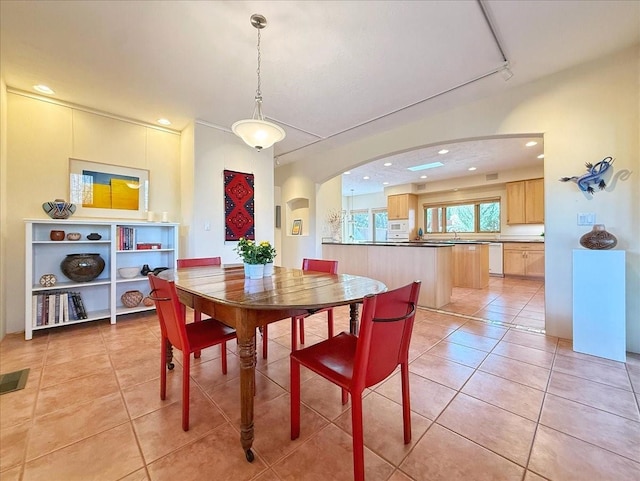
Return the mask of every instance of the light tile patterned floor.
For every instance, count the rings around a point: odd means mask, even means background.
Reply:
[[[239,369],[237,355],[230,351],[228,375],[220,374],[219,348],[206,349],[191,369],[191,430],[185,433],[180,426],[180,365],[168,375],[168,400],[159,400],[159,331],[155,313],[120,319],[116,325],[98,322],[38,332],[30,342],[19,335],[8,335],[0,345],[0,363],[3,373],[27,367],[31,369],[26,389],[0,396],[0,477],[3,481],[168,480],[352,480],[350,407],[340,404],[340,390],[315,375],[303,371],[301,438],[289,440],[289,321],[270,325],[269,360],[259,359],[255,405],[255,462],[247,463],[239,444]],[[498,480],[530,481],[549,480],[640,480],[640,356],[630,354],[625,364],[572,352],[571,342],[512,327],[429,310],[419,310],[412,340],[410,372],[413,436],[410,445],[403,445],[399,373],[365,393],[364,408],[367,480],[413,481]],[[487,313],[497,305],[516,319],[539,294],[541,287],[532,288],[529,282],[520,287],[530,292],[529,301],[505,281],[494,283]],[[306,321],[307,344],[318,342],[327,334],[324,313]],[[348,309],[336,310],[338,330],[348,327]]]
[[[450,303],[442,307],[441,311],[457,313],[495,322],[510,327],[520,327],[536,332],[543,332],[545,320],[544,291],[544,280],[513,277],[490,277],[488,287],[483,289],[475,289],[454,287]]]

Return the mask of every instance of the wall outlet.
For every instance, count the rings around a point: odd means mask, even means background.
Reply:
[[[595,223],[595,217],[596,219],[595,213],[578,213],[577,218],[577,225],[594,225]]]
[[[210,222],[205,222],[204,225],[204,229],[205,231],[209,231],[211,230],[211,226]]]

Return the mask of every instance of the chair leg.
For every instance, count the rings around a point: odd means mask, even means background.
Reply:
[[[402,395],[403,419],[404,441],[405,445],[411,442],[411,422],[410,399],[409,374],[408,363],[404,361],[401,365],[401,373]]]
[[[342,403],[343,405],[347,404],[348,400],[348,392],[346,389],[342,388]]]
[[[262,355],[263,359],[267,359],[268,347],[268,331],[267,324],[265,324],[262,328]]]
[[[305,344],[304,325],[304,317],[299,317],[299,325],[300,339],[300,343],[304,345]]]
[[[194,310],[194,322],[200,322],[202,319],[202,314],[200,311]],[[195,351],[194,352],[194,358],[200,358],[201,356],[201,351],[199,350]]]
[[[358,393],[353,393],[352,398],[352,423],[353,445],[354,479],[356,481],[364,481],[364,445],[363,424],[362,401],[362,392]]]
[[[298,336],[297,331],[298,333],[298,317],[292,317],[291,320],[291,351],[297,351],[298,349],[297,336]]]
[[[329,309],[327,314],[328,318],[328,338],[330,338],[334,336],[334,326],[333,309]]]
[[[220,345],[221,353],[222,372],[225,376],[227,373],[227,356],[226,341],[223,341]]]
[[[165,401],[166,397],[166,388],[167,364],[166,360],[168,339],[163,337],[161,340],[161,366],[160,389],[160,399]]]
[[[290,375],[290,384],[291,398],[290,402],[291,416],[291,439],[294,440],[298,438],[300,434],[300,387],[300,363],[291,358]],[[294,317],[294,322],[296,322]]]
[[[183,351],[183,372],[182,395],[182,427],[184,431],[189,431],[189,424],[190,380],[190,354]]]

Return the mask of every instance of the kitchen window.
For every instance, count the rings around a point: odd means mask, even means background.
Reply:
[[[456,202],[437,204],[424,205],[425,233],[493,233],[500,232],[500,198],[495,198],[472,201]]]

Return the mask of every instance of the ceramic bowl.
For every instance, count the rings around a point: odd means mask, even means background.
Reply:
[[[120,277],[128,279],[136,277],[140,272],[140,267],[124,267],[122,268],[118,268],[118,272],[120,276]]]
[[[50,233],[50,239],[53,241],[60,241],[64,240],[65,236],[65,232],[61,230],[51,230]]]
[[[77,232],[71,232],[67,234],[67,240],[72,241],[77,241],[81,239],[81,234]]]

